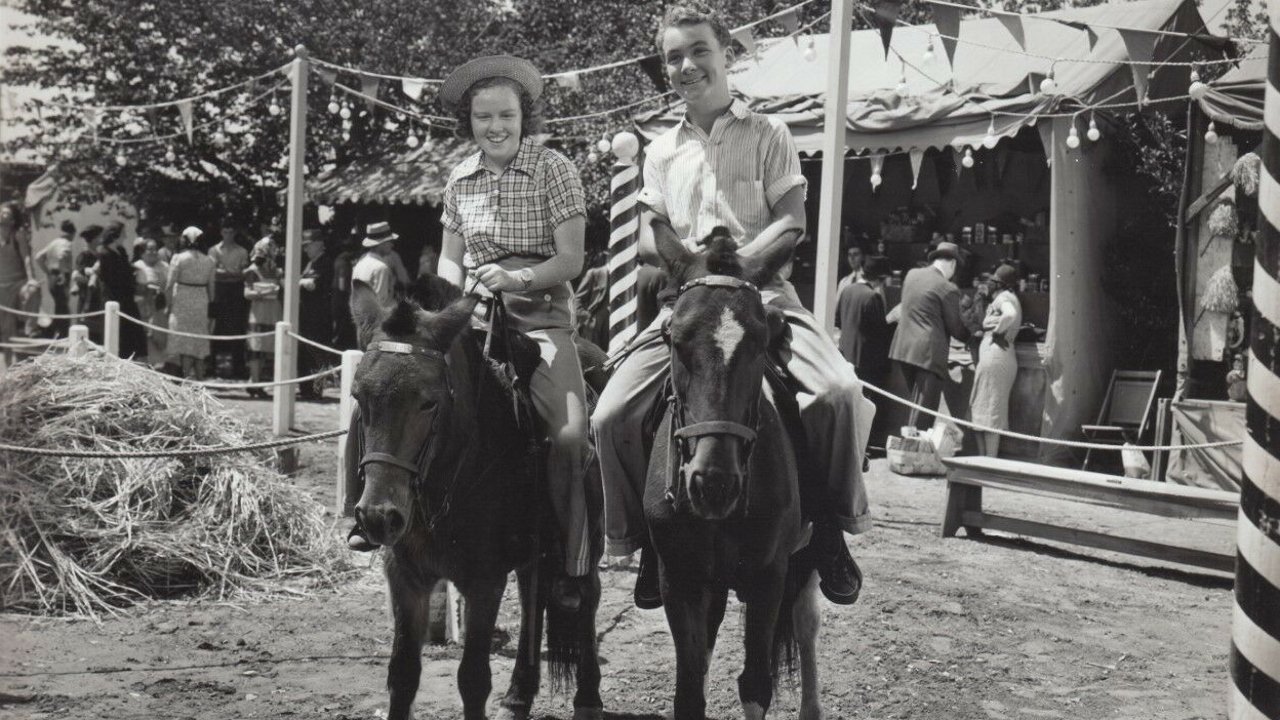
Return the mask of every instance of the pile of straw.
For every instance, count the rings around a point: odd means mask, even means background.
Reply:
[[[0,610],[50,614],[113,615],[117,609],[155,598],[225,598],[240,594],[276,594],[335,581],[343,569],[343,556],[326,530],[321,507],[289,485],[273,468],[269,452],[130,459],[90,459],[43,456],[0,450]],[[0,383],[0,443],[32,448],[108,451],[153,450],[238,446],[261,440],[201,389],[172,383],[152,371],[97,352],[78,359],[51,352],[11,368]]]

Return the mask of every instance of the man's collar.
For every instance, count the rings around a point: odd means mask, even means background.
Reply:
[[[745,118],[750,114],[750,109],[744,101],[738,98],[733,98],[726,111],[717,117],[717,122],[726,115],[730,115],[735,119],[740,120]],[[690,119],[686,105],[686,110],[682,122],[690,127],[697,127]]]

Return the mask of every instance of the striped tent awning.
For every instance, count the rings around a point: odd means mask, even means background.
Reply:
[[[400,204],[435,205],[440,202],[449,174],[454,167],[475,150],[474,145],[455,138],[436,139],[430,144],[399,152],[356,158],[324,172],[307,182],[308,200],[323,205],[353,204]]]

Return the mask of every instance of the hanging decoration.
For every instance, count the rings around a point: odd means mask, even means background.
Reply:
[[[870,156],[871,169],[870,182],[873,192],[876,191],[883,181],[882,172],[884,157],[883,153]]]
[[[1073,149],[1078,149],[1081,143],[1077,127],[1076,127],[1073,121],[1070,127],[1067,139],[1065,141],[1068,148]]]
[[[1130,68],[1132,72],[1136,97],[1140,104],[1145,102],[1147,93],[1148,79],[1151,69],[1151,62],[1154,56],[1155,44],[1159,36],[1153,33],[1133,30],[1120,30],[1119,33],[1131,61]]]
[[[1202,81],[1198,69],[1194,68],[1190,71],[1189,79],[1190,83],[1188,89],[1188,93],[1192,100],[1199,102],[1208,91],[1208,85]]]
[[[1101,138],[1101,133],[1097,125],[1095,118],[1091,115],[1088,129],[1085,136],[1092,142],[1096,142]]]
[[[643,72],[647,75],[659,92],[666,92],[670,89],[661,59],[658,56],[654,55],[641,59],[638,63]]]
[[[992,11],[992,14],[1003,24],[1006,29],[1013,37],[1023,51],[1027,49],[1024,29],[1021,15],[1016,13],[1011,13]]]
[[[777,16],[778,21],[783,27],[786,34],[793,37],[797,34],[800,28],[800,22],[796,8],[789,8]]]
[[[401,89],[402,93],[415,102],[419,102],[421,100],[425,86],[425,82],[421,79],[407,78],[401,79]]]
[[[1210,145],[1215,145],[1218,141],[1219,137],[1216,131],[1215,123],[1211,121],[1209,124],[1204,137],[1206,143]]]
[[[925,152],[923,148],[914,147],[909,150],[909,157],[912,174],[912,189],[915,190],[917,188],[919,176],[922,165]]]
[[[570,92],[580,92],[582,88],[580,74],[575,72],[554,76],[554,82],[560,87]]]
[[[816,50],[814,38],[810,38],[809,44],[806,47],[803,52],[803,56],[806,61],[811,63],[816,60]]]
[[[375,105],[374,101],[377,97],[380,84],[379,78],[369,75],[360,75],[360,84],[361,94],[365,96],[365,101],[368,112],[373,113],[375,109]]]
[[[964,155],[961,161],[962,166],[967,169],[973,168],[975,164],[975,160],[971,148],[966,147],[964,151]]]
[[[1228,315],[1238,309],[1239,301],[1239,291],[1232,272],[1230,265],[1225,265],[1213,273],[1206,285],[1201,304],[1202,311],[1223,313]]]
[[[1229,174],[1237,191],[1248,197],[1255,197],[1258,193],[1260,179],[1261,159],[1257,153],[1251,151],[1241,156],[1235,163]]]
[[[1098,38],[1097,32],[1089,25],[1083,22],[1058,19],[1055,18],[1056,22],[1071,28],[1079,30],[1086,33],[1089,49],[1092,52],[1095,48]]]
[[[949,5],[933,5],[933,19],[950,65],[954,68],[955,56],[960,30],[960,9]]]
[[[193,103],[189,100],[184,100],[177,105],[184,130],[189,143],[193,142]]]
[[[871,20],[879,31],[884,49],[886,60],[888,56],[892,33],[905,2],[901,0],[870,0],[870,6],[872,11]]]
[[[1225,198],[1218,201],[1209,217],[1207,225],[1209,231],[1214,238],[1219,237],[1234,241],[1239,233],[1239,225],[1236,206],[1232,200]]]
[[[744,27],[731,32],[732,39],[738,42],[743,48],[746,54],[751,55],[756,54],[757,46],[750,27]]]

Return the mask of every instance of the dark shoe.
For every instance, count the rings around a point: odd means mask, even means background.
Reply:
[[[247,394],[251,397],[249,398],[264,399],[268,397],[267,392],[261,388],[247,388]]]
[[[819,543],[817,549],[819,556],[817,563],[820,580],[819,588],[827,599],[833,603],[843,605],[851,605],[857,602],[862,586],[862,572],[852,557],[839,529],[832,526],[821,531],[815,527],[814,541]]]
[[[582,606],[584,593],[583,588],[586,577],[575,577],[562,575],[553,579],[552,590],[552,600],[559,609],[568,612],[575,612]]]
[[[370,541],[365,535],[363,529],[357,521],[352,527],[347,536],[347,545],[350,550],[358,552],[369,552],[377,549],[381,546]]]
[[[641,549],[639,570],[634,592],[634,603],[638,608],[647,610],[660,608],[663,604],[660,589],[658,566],[658,561],[655,550],[647,545]]]

